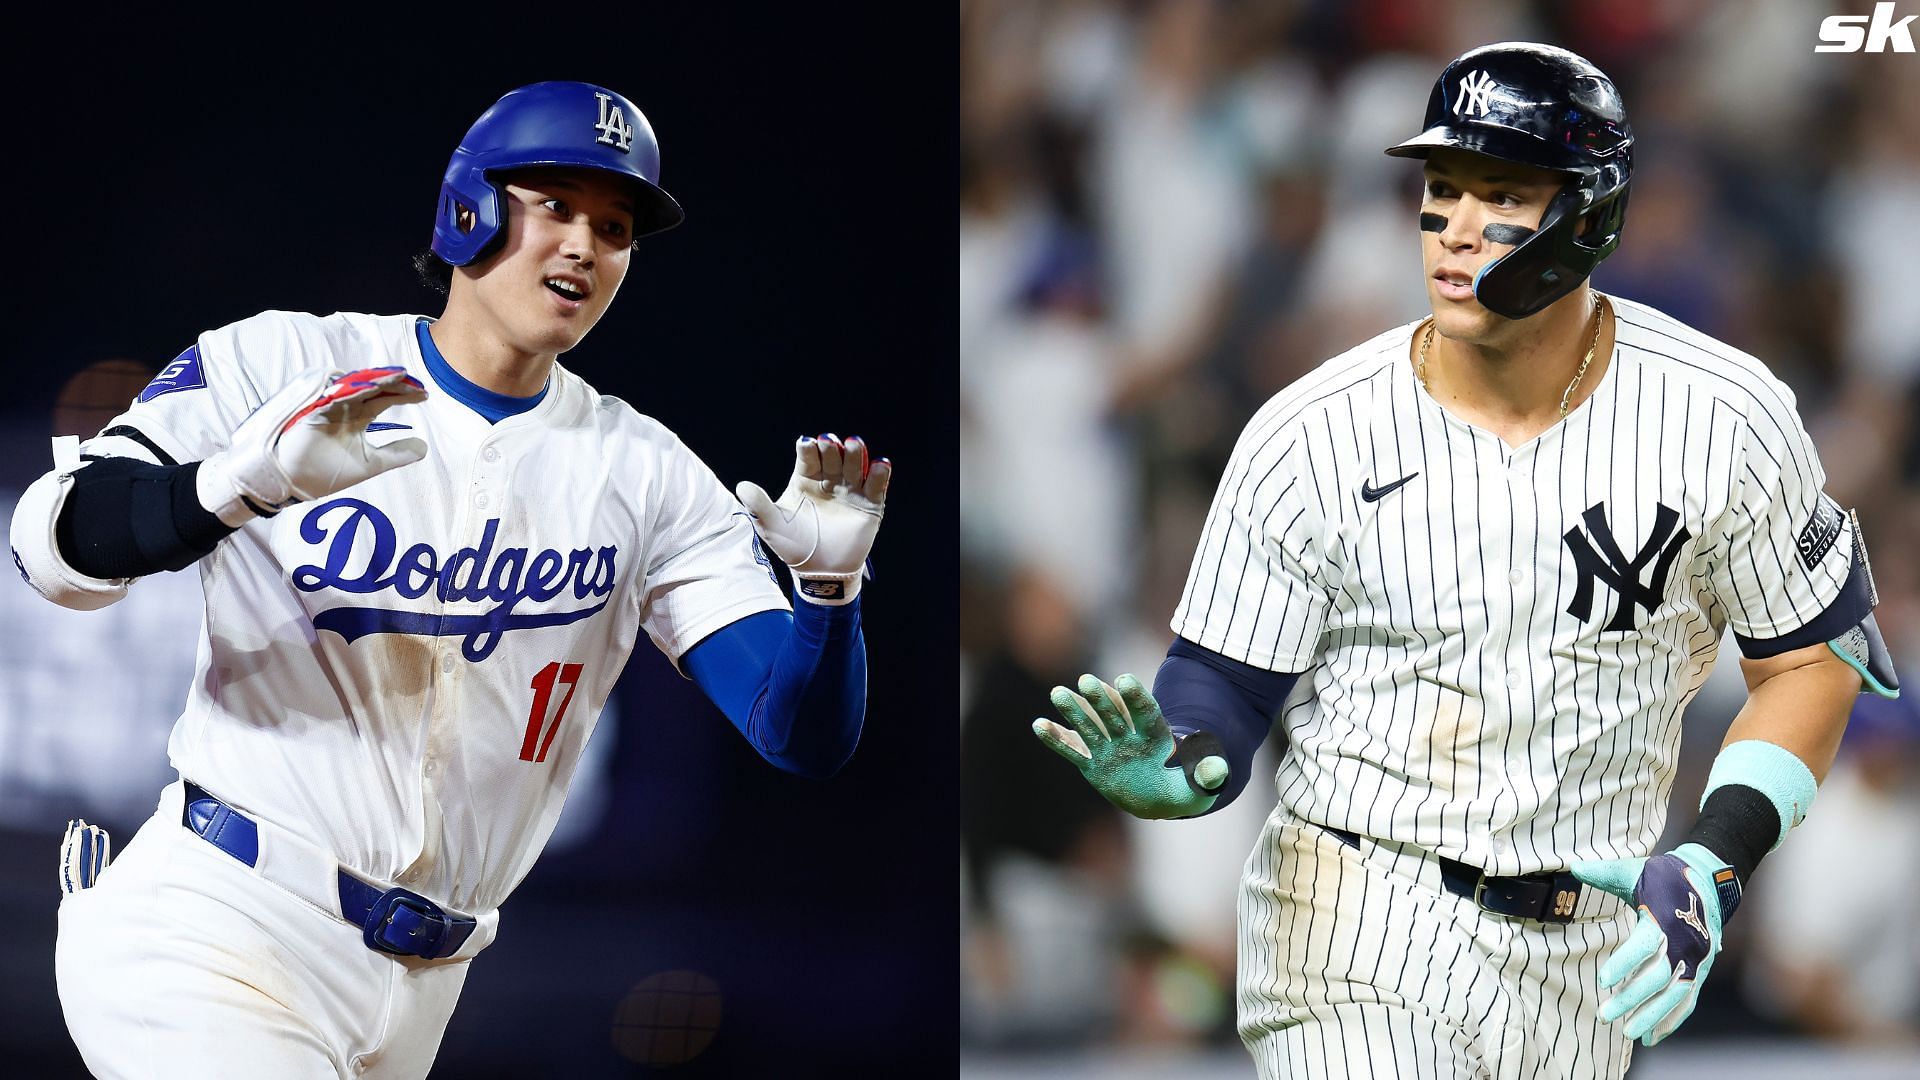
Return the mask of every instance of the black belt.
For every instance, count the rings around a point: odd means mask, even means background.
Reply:
[[[447,912],[425,896],[400,887],[384,890],[340,868],[337,873],[338,915],[361,930],[364,943],[375,951],[443,960],[458,951],[477,927],[475,918]],[[192,782],[184,781],[183,825],[224,852],[252,868],[259,860],[259,826],[251,819]]]
[[[1548,922],[1570,923],[1583,885],[1571,872],[1544,872],[1520,876],[1500,877],[1488,876],[1480,869],[1447,857],[1435,854],[1441,866],[1443,886],[1450,892],[1473,901],[1484,910],[1505,916]],[[1360,836],[1347,830],[1322,826],[1325,832],[1358,851]]]

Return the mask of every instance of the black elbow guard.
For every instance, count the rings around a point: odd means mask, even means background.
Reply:
[[[100,579],[123,579],[182,569],[210,553],[221,539],[234,531],[201,505],[195,488],[199,462],[162,467],[128,458],[98,458],[73,473],[73,485],[55,523],[55,539],[61,557],[76,571]]]

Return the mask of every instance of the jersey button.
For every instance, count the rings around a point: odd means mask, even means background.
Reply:
[[[1510,582],[1514,585],[1518,585],[1522,583],[1524,579],[1524,574],[1521,570],[1516,568],[1511,571],[1509,577]]]
[[[497,448],[489,446],[484,449],[483,456],[487,462],[496,462],[500,459],[500,454]]]
[[[475,506],[483,508],[488,505],[489,499],[484,492],[475,496]]]
[[[450,654],[443,656],[440,669],[445,673],[451,673],[454,667],[455,662],[453,656]]]

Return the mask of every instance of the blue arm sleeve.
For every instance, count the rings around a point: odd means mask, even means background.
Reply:
[[[741,619],[704,638],[683,656],[681,666],[764,758],[784,770],[815,778],[831,777],[851,756],[860,736],[866,700],[866,660],[857,599],[843,606],[827,606],[797,601],[793,613],[767,610]]]
[[[1176,636],[1156,676],[1152,692],[1172,730],[1180,739],[1205,731],[1219,740],[1231,769],[1228,780],[1208,814],[1216,811],[1233,801],[1249,782],[1254,755],[1267,737],[1273,721],[1300,674],[1276,673],[1241,663]]]

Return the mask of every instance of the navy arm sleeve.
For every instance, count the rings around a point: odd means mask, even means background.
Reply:
[[[793,612],[765,611],[739,619],[701,640],[682,657],[682,667],[764,758],[783,770],[815,778],[831,777],[851,757],[860,735],[866,703],[866,660],[857,599],[847,605],[827,606],[798,601]]]
[[[158,571],[182,569],[210,553],[220,540],[234,531],[201,505],[195,488],[199,462],[182,465],[153,465],[130,458],[91,458],[89,464],[73,473],[73,485],[55,522],[55,539],[60,555],[74,570],[92,577],[110,579],[143,577]]]
[[[1300,674],[1272,672],[1236,661],[1176,636],[1155,678],[1153,694],[1174,733],[1182,739],[1204,733],[1218,740],[1230,767],[1229,779],[1208,813],[1215,812],[1234,800],[1249,782],[1254,755],[1267,737],[1273,721]]]

